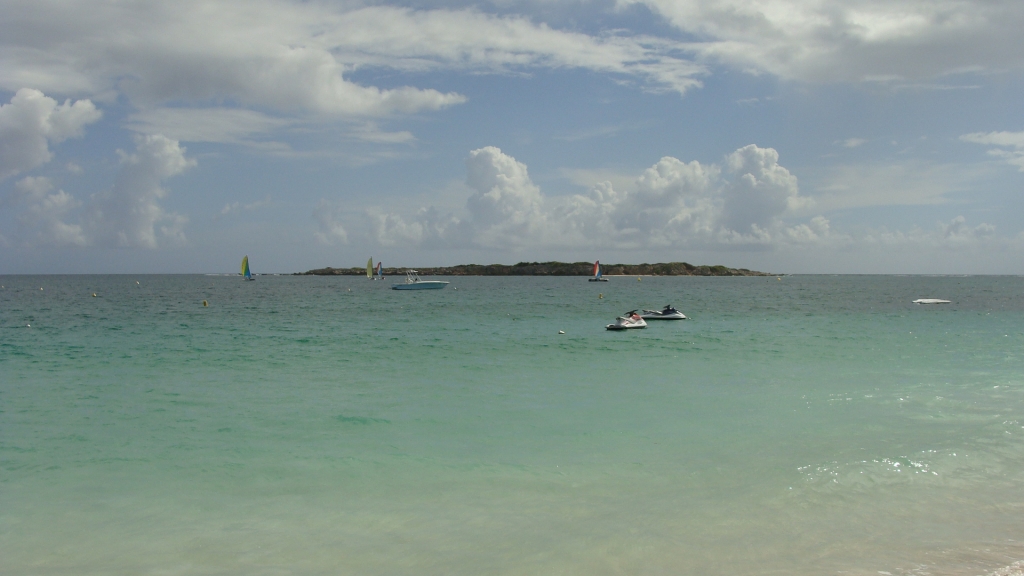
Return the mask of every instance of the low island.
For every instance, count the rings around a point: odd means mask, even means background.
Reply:
[[[592,276],[594,263],[586,262],[565,263],[561,262],[521,262],[513,265],[493,264],[489,265],[467,264],[443,267],[429,267],[415,268],[420,274],[426,276]],[[648,264],[602,264],[601,268],[604,276],[770,276],[774,274],[739,268],[731,268],[719,265],[710,266],[704,265],[698,266],[683,262]],[[325,267],[295,274],[299,275],[365,275],[366,267],[342,268]],[[404,274],[407,268],[383,268],[384,276]]]

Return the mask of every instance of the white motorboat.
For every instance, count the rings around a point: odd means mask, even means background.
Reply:
[[[919,304],[947,304],[952,302],[948,300],[938,299],[925,298],[923,299],[918,299],[913,301],[912,303]]]
[[[406,279],[404,283],[391,285],[393,290],[415,290],[438,289],[442,289],[450,283],[446,281],[428,280],[423,280],[419,278],[418,273],[414,270],[408,270],[406,273]]]
[[[666,305],[662,311],[644,309],[641,317],[646,320],[684,320],[688,318],[681,312],[677,310],[670,305]]]
[[[608,324],[606,327],[607,330],[616,330],[639,329],[646,328],[647,324],[643,318],[634,310],[616,318],[615,324]]]

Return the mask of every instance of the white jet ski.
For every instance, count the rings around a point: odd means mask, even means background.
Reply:
[[[606,327],[607,330],[624,330],[631,329],[646,328],[647,324],[641,316],[637,314],[636,309],[616,318],[615,324],[608,324]]]
[[[660,311],[644,309],[641,317],[646,320],[684,320],[688,318],[681,312],[677,310],[670,305],[666,305],[663,310]]]

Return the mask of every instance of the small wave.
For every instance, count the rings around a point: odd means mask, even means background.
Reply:
[[[347,424],[364,425],[375,424],[379,423],[390,424],[389,420],[377,418],[352,416],[339,415],[334,418],[339,422]]]
[[[1017,561],[1010,565],[997,570],[991,573],[989,576],[1024,576],[1024,561]]]

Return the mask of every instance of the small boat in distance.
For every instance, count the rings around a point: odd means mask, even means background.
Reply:
[[[373,264],[372,257],[368,260],[366,268],[366,275],[367,279],[374,279],[373,276]]]
[[[647,324],[644,319],[634,310],[616,318],[616,322],[613,324],[608,324],[606,327],[607,330],[617,331],[621,330],[646,328]]]
[[[446,281],[428,280],[423,280],[418,277],[417,271],[413,270],[407,270],[406,275],[406,279],[404,283],[391,285],[393,290],[415,290],[438,289],[442,289],[450,283]]]
[[[384,280],[386,278],[383,276],[382,269],[382,262],[378,262],[376,266],[375,273],[375,277],[374,279]]]
[[[254,279],[251,273],[249,266],[248,259],[247,255],[243,257],[241,264],[241,274],[246,281],[253,281]]]
[[[600,269],[599,261],[595,261],[593,269],[593,277],[587,281],[594,282],[607,282],[608,280],[602,277],[602,273]]]
[[[948,300],[938,299],[926,298],[924,299],[918,299],[913,301],[912,303],[919,304],[947,304],[952,302]]]
[[[675,309],[670,305],[666,305],[663,310],[660,311],[644,309],[641,317],[646,320],[684,320],[688,318],[681,312]]]

